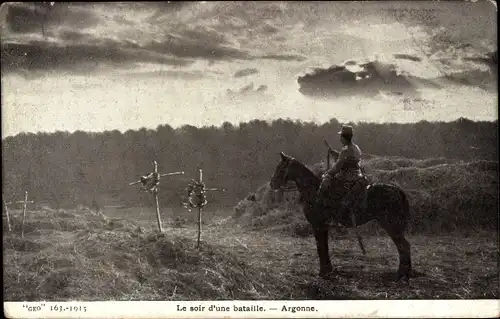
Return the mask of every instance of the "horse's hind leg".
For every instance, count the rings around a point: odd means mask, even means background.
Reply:
[[[405,237],[403,233],[397,233],[390,236],[393,240],[398,250],[399,255],[400,259],[400,263],[398,271],[398,279],[403,278],[408,278],[413,276],[413,272],[411,262],[411,246]]]
[[[399,260],[398,279],[411,277],[413,274],[411,262],[411,246],[405,237],[405,233],[403,227],[398,227],[394,225],[382,225],[395,244],[397,248],[399,255]]]
[[[313,226],[314,235],[316,240],[317,250],[319,258],[320,264],[320,277],[327,277],[332,271],[332,267],[329,255],[328,240],[328,228],[326,224],[324,225]]]

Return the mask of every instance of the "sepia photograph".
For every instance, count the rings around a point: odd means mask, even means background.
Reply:
[[[3,2],[0,7],[1,35],[1,77],[3,284],[4,302],[174,301],[178,312],[185,316],[206,311],[225,311],[223,306],[184,307],[181,302],[226,301],[229,310],[262,318],[272,316],[318,316],[314,301],[499,300],[498,71],[496,0],[471,1],[275,1],[41,2]],[[232,301],[284,301],[283,305],[263,309],[259,303],[238,307]],[[80,306],[50,306],[50,311],[79,317]]]

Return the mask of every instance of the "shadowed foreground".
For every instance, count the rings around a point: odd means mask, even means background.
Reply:
[[[165,234],[158,235],[148,226],[141,226],[125,220],[112,219],[102,220],[92,216],[66,212],[33,212],[26,224],[25,239],[20,239],[18,227],[11,235],[4,231],[4,301],[65,300],[134,300],[289,299],[448,299],[499,298],[497,272],[498,250],[495,234],[470,237],[432,236],[410,236],[416,267],[426,275],[412,279],[409,286],[400,282],[394,282],[392,277],[398,258],[388,237],[365,237],[368,254],[363,256],[357,246],[354,236],[339,236],[331,241],[333,266],[339,272],[330,282],[316,277],[317,258],[312,237],[299,238],[262,229],[252,231],[239,226],[231,218],[204,225],[202,250],[198,252],[195,247],[196,227],[189,223],[172,227],[173,221],[165,221]],[[13,225],[20,225],[20,216],[14,212]]]

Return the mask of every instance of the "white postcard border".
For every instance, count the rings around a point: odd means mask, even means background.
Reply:
[[[151,319],[156,318],[489,318],[500,317],[500,300],[493,300],[367,300],[357,301],[353,300],[333,301],[300,300],[294,301],[286,300],[280,301],[135,301],[57,302],[4,302],[4,317],[9,318],[130,318],[138,319],[145,318]],[[216,311],[214,307],[225,307],[229,310]]]

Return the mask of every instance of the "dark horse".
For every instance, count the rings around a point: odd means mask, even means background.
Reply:
[[[355,222],[344,216],[335,216],[335,209],[325,207],[316,197],[321,179],[299,161],[281,152],[281,159],[271,179],[270,185],[272,189],[276,190],[286,185],[288,181],[294,181],[302,198],[303,211],[308,222],[312,225],[317,247],[320,264],[320,276],[324,277],[329,275],[333,270],[329,255],[328,240],[329,223],[332,218],[347,227],[351,227],[364,224],[375,219],[381,227],[385,229],[396,245],[399,255],[399,262],[398,279],[413,277],[411,262],[410,243],[404,238],[409,219],[409,204],[405,192],[398,186],[380,183],[370,184],[365,192],[363,208],[358,210],[355,216]]]

